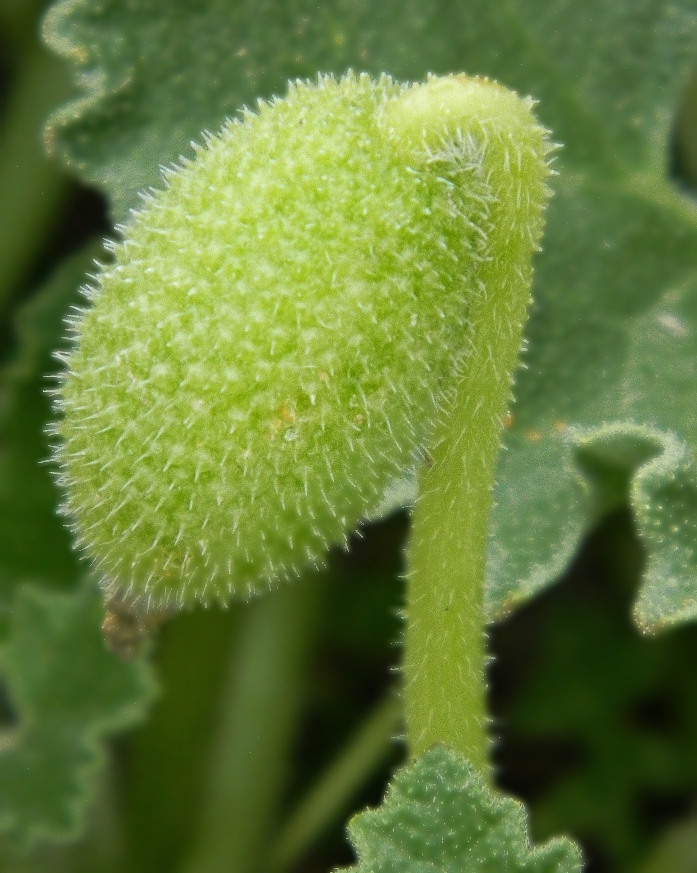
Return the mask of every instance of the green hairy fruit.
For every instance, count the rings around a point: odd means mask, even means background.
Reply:
[[[66,496],[65,506],[79,545],[94,562],[108,596],[153,606],[246,597],[322,562],[328,545],[342,543],[360,521],[384,508],[392,486],[428,457],[429,443],[449,419],[458,381],[467,370],[473,341],[470,307],[491,292],[482,276],[515,276],[527,295],[530,257],[540,235],[549,145],[530,112],[532,103],[489,81],[454,75],[411,85],[351,75],[290,84],[287,96],[247,112],[196,147],[196,157],[166,172],[166,189],[146,195],[88,294],[92,305],[74,318],[75,343],[58,394],[57,455]],[[502,309],[499,330],[512,332]]]

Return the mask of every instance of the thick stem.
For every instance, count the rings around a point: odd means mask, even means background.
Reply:
[[[394,745],[392,737],[399,730],[401,710],[398,700],[391,694],[371,712],[333,762],[301,801],[282,829],[270,854],[268,866],[271,871],[285,871],[293,868],[312,845],[345,811],[353,797],[379,765],[386,759]]]
[[[311,643],[323,578],[316,573],[248,605],[230,671],[226,695],[222,702],[219,734],[213,746],[207,794],[203,805],[198,849],[184,869],[189,873],[252,873],[264,869],[267,833],[276,812],[276,805],[284,780],[290,747],[295,734],[302,696],[299,689]]]
[[[487,770],[484,663],[485,659],[483,601],[487,523],[502,421],[510,401],[512,376],[521,345],[531,277],[531,257],[540,236],[547,170],[544,134],[530,113],[530,104],[491,82],[466,79],[467,86],[443,95],[441,109],[456,114],[457,132],[475,139],[482,153],[481,177],[488,181],[492,198],[486,228],[486,252],[477,271],[469,307],[472,349],[460,378],[453,401],[443,413],[431,447],[428,466],[422,473],[408,556],[408,585],[404,691],[408,741],[413,755],[440,741],[463,753],[478,769]],[[437,114],[438,105],[428,104],[429,115]]]

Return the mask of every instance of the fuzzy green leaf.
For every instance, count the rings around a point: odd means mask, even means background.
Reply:
[[[643,487],[643,464],[665,450],[657,444],[674,445],[676,437],[683,442],[682,452],[694,452],[695,432],[688,419],[696,397],[688,375],[697,357],[697,346],[685,320],[662,301],[678,296],[688,307],[697,261],[697,212],[648,171],[643,178],[649,195],[630,191],[636,180],[598,186],[589,172],[584,182],[566,181],[550,209],[544,256],[539,259],[534,291],[536,303],[527,331],[530,347],[518,379],[513,425],[500,463],[489,551],[488,612],[497,617],[553,580],[570,560],[583,533],[618,502],[629,499],[650,557],[636,614],[643,628],[653,629],[695,616],[694,588],[697,584],[693,560],[686,551],[697,545],[683,501],[691,499],[675,487],[668,493],[654,477],[669,481],[679,472],[677,454],[668,450],[660,469],[653,468],[654,487]],[[601,463],[591,463],[587,456],[593,441],[605,442],[617,439],[617,449]],[[660,536],[650,532],[647,514],[655,512],[668,521]],[[661,348],[644,336],[647,330],[664,334]],[[646,425],[651,426],[653,450],[645,451]],[[651,496],[663,492],[661,507]],[[684,374],[677,391],[675,372]],[[664,589],[662,579],[676,582]]]
[[[436,746],[429,750],[396,775],[381,807],[355,815],[349,826],[350,837],[358,856],[358,865],[349,869],[358,873],[454,873],[464,870],[492,873],[569,873],[580,870],[580,855],[574,844],[565,839],[554,839],[542,846],[531,847],[528,839],[526,817],[522,803],[491,792],[465,759],[448,749]]]
[[[56,348],[64,347],[65,313],[79,299],[77,291],[97,249],[93,245],[64,264],[44,287],[18,308],[13,323],[13,349],[0,375],[0,605],[3,615],[3,647],[0,653],[0,678],[17,722],[2,739],[0,755],[0,845],[22,845],[47,840],[63,840],[75,835],[80,829],[102,756],[100,742],[102,734],[124,726],[140,716],[152,692],[152,681],[142,663],[122,664],[104,650],[100,629],[103,608],[95,591],[80,589],[69,595],[48,594],[44,588],[76,587],[81,571],[68,534],[55,512],[59,495],[47,465],[48,440],[42,432],[51,415],[46,390],[52,384],[45,378],[60,367],[50,356]],[[22,585],[29,579],[44,589]]]
[[[75,63],[85,95],[55,115],[49,129],[55,149],[82,175],[108,189],[118,216],[137,202],[136,191],[159,181],[158,166],[178,159],[204,128],[217,129],[225,115],[234,115],[242,105],[285,92],[288,78],[315,76],[317,71],[343,73],[348,67],[377,75],[386,71],[398,79],[422,80],[427,73],[467,72],[488,74],[541,99],[541,117],[565,144],[565,160],[614,175],[618,166],[651,158],[660,164],[677,92],[694,49],[695,3],[646,0],[593,1],[591,8],[560,2],[548,3],[543,12],[534,0],[518,0],[503,5],[478,1],[451,3],[446,0],[427,0],[417,5],[390,0],[376,13],[371,2],[334,0],[319,7],[310,0],[263,0],[237,7],[223,0],[123,3],[117,0],[63,0],[50,11],[44,27],[49,46]]]
[[[71,594],[50,594],[29,586],[20,588],[12,608],[13,627],[0,655],[0,668],[18,722],[0,753],[0,834],[19,845],[74,837],[80,830],[86,805],[91,795],[96,772],[102,761],[101,737],[140,719],[155,687],[149,673],[141,662],[121,663],[105,649],[99,628],[103,609],[100,596],[93,588],[83,588]]]
[[[571,558],[581,537],[612,504],[629,497],[650,555],[636,616],[645,627],[654,628],[697,616],[691,518],[692,473],[687,470],[696,439],[689,412],[696,407],[695,382],[688,377],[697,355],[690,318],[697,261],[697,219],[694,207],[672,189],[667,179],[669,133],[697,44],[696,0],[593,0],[592,5],[514,0],[501,6],[481,0],[383,4],[378,14],[366,0],[315,5],[306,0],[271,0],[233,7],[224,1],[123,4],[114,0],[63,0],[49,14],[44,32],[52,48],[76,62],[85,96],[54,115],[49,132],[55,151],[83,177],[106,187],[118,218],[137,202],[135,191],[158,182],[158,167],[190,153],[187,142],[256,98],[285,93],[286,79],[354,68],[409,79],[458,70],[489,75],[540,100],[539,115],[563,144],[560,184],[548,216],[544,253],[538,260],[526,368],[519,373],[507,452],[502,454],[491,522],[487,603],[490,617],[498,617],[554,580]],[[592,443],[631,445],[628,457],[592,461]],[[408,499],[409,489],[394,489],[395,504]]]

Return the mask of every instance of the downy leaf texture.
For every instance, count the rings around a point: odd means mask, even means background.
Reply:
[[[63,343],[65,311],[79,300],[77,290],[99,249],[90,245],[66,261],[33,297],[18,307],[13,321],[13,351],[0,372],[0,503],[6,510],[0,513],[0,609],[1,623],[0,673],[3,701],[9,704],[11,720],[3,726],[3,742],[0,751],[0,845],[18,846],[72,838],[80,831],[103,757],[100,744],[104,735],[140,719],[154,691],[153,679],[143,662],[120,663],[105,650],[100,629],[104,611],[96,587],[86,588],[80,581],[84,573],[55,509],[59,493],[47,464],[49,440],[42,431],[50,413],[47,377],[60,368],[50,354]]]
[[[81,829],[86,807],[94,792],[96,773],[103,760],[101,744],[104,735],[130,725],[142,718],[155,688],[148,669],[139,661],[121,662],[105,649],[100,630],[102,599],[94,586],[82,587],[68,594],[48,592],[35,586],[21,586],[13,603],[11,631],[0,652],[0,668],[16,720],[0,753],[0,835],[15,845],[26,846],[47,840],[65,840],[76,836]]]
[[[628,499],[649,556],[635,613],[639,626],[650,631],[697,615],[697,578],[693,524],[697,483],[693,469],[695,381],[689,377],[695,361],[697,226],[694,204],[668,180],[671,129],[697,43],[696,0],[594,0],[581,6],[556,0],[544,5],[528,0],[505,3],[388,0],[377,10],[365,0],[322,4],[268,0],[232,7],[224,0],[125,3],[115,0],[66,0],[50,10],[45,25],[46,41],[74,64],[83,95],[54,115],[48,130],[51,147],[74,171],[108,191],[117,219],[138,203],[136,191],[158,183],[159,166],[193,154],[186,144],[257,98],[286,93],[287,79],[356,70],[408,80],[459,70],[496,77],[504,84],[539,99],[538,116],[564,146],[558,164],[561,176],[548,214],[544,253],[535,261],[534,308],[527,329],[528,348],[515,384],[515,398],[494,494],[487,576],[487,611],[494,620],[553,581],[567,565],[584,533],[615,503]],[[414,496],[408,482],[396,486],[384,512]]]
[[[349,823],[349,835],[358,857],[358,864],[348,869],[354,873],[460,873],[465,870],[477,873],[579,873],[581,866],[579,851],[568,839],[556,838],[543,845],[532,847],[528,839],[525,809],[521,803],[491,791],[464,758],[443,746],[435,746],[395,775],[382,806],[357,814]]]

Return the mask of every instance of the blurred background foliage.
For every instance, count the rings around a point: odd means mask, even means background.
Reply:
[[[47,158],[41,136],[47,115],[73,93],[67,65],[46,50],[38,37],[45,3],[34,0],[0,0],[0,576],[0,871],[90,873],[198,873],[263,871],[320,873],[351,861],[343,824],[349,813],[380,800],[388,775],[404,755],[393,688],[399,657],[399,609],[403,600],[402,553],[409,520],[400,512],[354,536],[349,553],[332,553],[327,570],[255,603],[178,615],[153,635],[138,658],[121,660],[103,650],[99,629],[102,608],[54,510],[58,499],[45,465],[50,404],[43,392],[63,333],[62,319],[111,228],[110,209],[124,213],[127,194],[116,205]],[[697,630],[691,623],[652,638],[641,636],[630,618],[647,557],[628,506],[624,479],[561,579],[490,630],[490,701],[499,785],[528,802],[535,840],[563,831],[581,841],[591,873],[686,873],[697,868]],[[687,85],[677,116],[670,121],[672,181],[686,192],[697,187],[697,84]],[[394,64],[420,71],[421,36],[394,34]],[[249,28],[246,45],[266,26],[282,36],[286,20],[263,20],[277,8],[271,3]],[[129,159],[125,149],[100,184],[122,186]],[[343,51],[346,35],[326,9],[321,21],[337,51]],[[259,56],[252,67],[261,93],[276,85]],[[364,24],[368,51],[388,41]],[[77,155],[73,166],[83,178],[99,175]],[[316,60],[327,68],[339,63],[330,52]],[[149,181],[138,166],[137,185]]]

